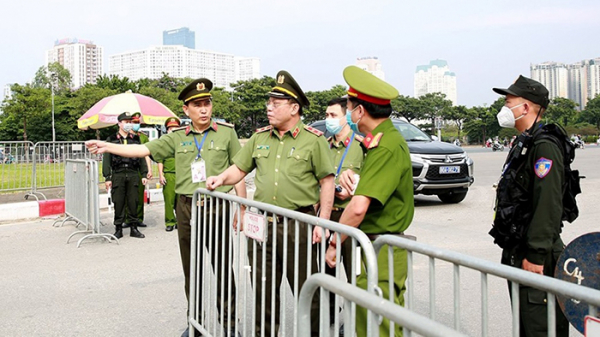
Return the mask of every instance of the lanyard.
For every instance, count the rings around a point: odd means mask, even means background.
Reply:
[[[349,143],[348,144],[346,148],[339,164],[335,177],[337,177],[339,174],[342,167],[342,165],[350,147],[355,136],[354,132],[353,132]]]
[[[202,139],[200,144],[198,144],[195,134],[194,137],[195,143],[198,150],[198,153],[195,159],[196,162],[200,157],[201,159],[201,150],[208,134],[208,130],[206,130],[204,135]]]

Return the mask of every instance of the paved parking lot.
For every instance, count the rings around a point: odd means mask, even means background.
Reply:
[[[125,336],[179,336],[185,327],[185,315],[186,305],[176,232],[164,232],[162,216],[162,203],[146,205],[146,222],[150,227],[143,229],[146,239],[134,239],[126,235],[119,245],[100,241],[85,241],[80,248],[76,248],[76,240],[66,245],[66,239],[75,229],[71,223],[59,228],[52,227],[53,220],[42,220],[0,225],[0,268],[2,272],[0,318],[0,336]],[[415,220],[407,232],[418,237],[418,241],[464,253],[495,262],[499,261],[501,251],[487,234],[492,220],[493,184],[499,177],[500,169],[506,153],[492,152],[488,149],[467,149],[475,162],[475,183],[464,201],[456,205],[444,205],[435,197],[417,196]],[[597,167],[600,160],[600,148],[594,146],[578,151],[575,166],[587,177],[582,184],[583,194],[578,197],[581,215],[575,223],[565,225],[563,238],[566,243],[585,232],[598,231],[597,220],[600,216],[600,208],[596,206],[600,197],[600,173]],[[478,296],[479,275],[465,271],[461,289],[462,330],[473,336],[480,335],[478,323],[480,308]],[[503,280],[490,280],[490,336],[506,336],[510,328],[510,309],[506,285]],[[447,324],[452,325],[452,266],[440,264],[437,268],[436,317]],[[418,296],[416,311],[428,314],[428,271],[425,259],[417,259],[415,292]],[[111,213],[103,212],[100,219],[108,226],[102,227],[105,232],[112,231]]]

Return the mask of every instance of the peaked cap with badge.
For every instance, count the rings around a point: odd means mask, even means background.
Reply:
[[[140,112],[136,112],[132,114],[132,121],[138,123],[141,121],[141,114]]]
[[[524,98],[534,103],[539,104],[542,108],[547,108],[549,103],[549,97],[548,99],[549,92],[547,88],[541,83],[529,78],[520,75],[515,82],[506,89],[498,88],[493,88],[493,91],[501,95],[510,95]]]
[[[278,72],[276,79],[276,84],[268,94],[270,97],[286,99],[293,99],[297,101],[300,105],[304,107],[308,107],[310,103],[308,99],[294,78],[286,70],[282,70]]]
[[[134,114],[130,112],[122,112],[117,118],[119,123],[120,122],[124,120],[133,120],[134,116]]]
[[[396,98],[399,94],[398,90],[388,83],[380,79],[374,75],[356,66],[347,66],[343,72],[343,76],[346,82],[349,86],[348,95],[352,97],[360,99],[364,101],[378,105],[386,105],[390,104],[391,100]]]
[[[178,97],[178,99],[183,101],[185,105],[190,101],[199,99],[203,100],[206,99],[210,99],[212,96],[210,92],[213,87],[213,82],[206,78],[201,78],[195,80],[186,86],[181,92]]]
[[[180,125],[180,120],[176,117],[170,117],[166,119],[165,124],[165,128],[174,127],[179,127]]]

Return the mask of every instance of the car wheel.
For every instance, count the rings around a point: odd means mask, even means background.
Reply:
[[[444,203],[449,203],[451,204],[458,203],[464,200],[466,196],[467,192],[463,192],[449,192],[441,194],[438,195],[438,198]]]

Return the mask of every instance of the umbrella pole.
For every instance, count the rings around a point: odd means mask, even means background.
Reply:
[[[100,140],[100,134],[99,129],[96,129],[96,139],[99,140]]]

